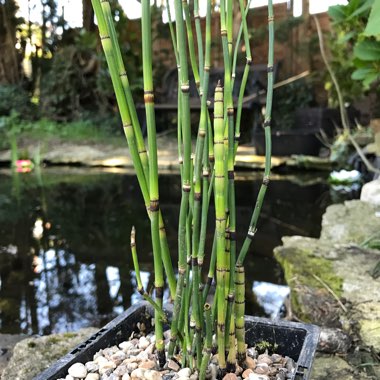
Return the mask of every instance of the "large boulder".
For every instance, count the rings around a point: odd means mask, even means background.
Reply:
[[[25,339],[18,343],[14,348],[13,355],[3,373],[1,379],[4,380],[30,380],[47,368],[58,359],[66,354],[73,348],[81,343],[98,330],[94,328],[86,328],[73,333],[69,333],[55,334],[47,336],[38,336]]]

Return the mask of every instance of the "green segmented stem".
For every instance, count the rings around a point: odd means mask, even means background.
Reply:
[[[157,145],[156,140],[156,128],[154,106],[153,75],[152,64],[152,46],[151,23],[150,0],[142,0],[142,16],[141,20],[142,40],[143,66],[144,96],[148,137],[149,161],[149,182],[151,235],[153,251],[155,282],[155,293],[156,303],[162,307],[163,297],[164,280],[163,271],[163,266],[161,254],[159,222],[159,200],[158,177]],[[158,360],[161,367],[166,362],[164,349],[163,328],[162,322],[158,317],[157,311],[155,313],[156,321],[155,325],[156,345]]]
[[[197,40],[198,56],[198,63],[200,76],[200,80],[201,86],[203,83],[203,74],[202,69],[204,66],[203,42],[202,37],[202,32],[200,19],[199,14],[199,2],[198,0],[194,0],[194,9],[193,14],[195,22],[196,36]],[[207,51],[207,46],[206,49]],[[207,15],[206,18],[207,19]]]
[[[204,306],[205,328],[206,334],[204,346],[203,351],[203,355],[200,368],[199,377],[200,380],[205,380],[206,371],[212,352],[212,327],[211,308],[210,304],[206,303]]]
[[[226,225],[225,202],[225,171],[224,148],[224,119],[223,112],[224,108],[223,97],[223,90],[219,81],[215,91],[214,118],[214,141],[215,163],[215,181],[214,185],[215,191],[214,198],[215,202],[216,220],[216,243],[217,257],[216,261],[218,302],[217,303],[217,339],[218,345],[219,365],[222,371],[226,368],[225,353],[225,301],[226,277],[227,265],[225,251],[225,233]]]
[[[244,316],[245,310],[245,276],[244,267],[238,264],[237,265],[235,271],[235,286],[236,290],[235,309],[235,314],[236,318],[235,325],[237,344],[237,359],[240,366],[244,365],[246,359],[245,336]]]
[[[162,321],[165,323],[167,322],[167,318],[164,312],[160,306],[153,300],[145,290],[142,283],[139,266],[136,245],[136,233],[134,225],[131,231],[130,243],[133,262],[135,273],[137,284],[137,289],[144,299],[150,303],[150,304],[159,315]]]
[[[268,25],[269,33],[268,56],[268,71],[266,105],[264,122],[265,138],[265,145],[266,149],[265,154],[265,166],[263,179],[252,215],[248,232],[241,249],[237,260],[237,264],[242,265],[246,256],[252,240],[256,232],[257,223],[270,179],[271,161],[271,117],[273,93],[273,76],[274,42],[274,20],[272,0],[268,0]]]
[[[200,80],[198,67],[197,65],[194,44],[194,40],[191,22],[189,6],[187,0],[182,0],[183,9],[185,17],[187,36],[190,60],[195,82],[197,88],[199,88],[200,84]]]
[[[117,38],[117,36],[113,20],[109,1],[101,1],[101,5],[109,30],[118,69],[121,80],[124,90],[126,99],[131,117],[133,127],[135,135],[138,150],[143,168],[146,181],[149,182],[149,166],[147,153],[143,137],[139,120],[137,114],[130,87],[128,76],[125,68]]]

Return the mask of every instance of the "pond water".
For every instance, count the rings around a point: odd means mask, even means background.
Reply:
[[[137,182],[133,174],[120,170],[108,170],[63,167],[45,169],[26,174],[13,174],[7,170],[0,170],[0,333],[48,334],[54,332],[72,331],[87,326],[100,326],[140,299],[140,295],[136,291],[129,245],[129,238],[132,225],[137,229],[137,246],[142,274],[147,289],[151,290],[153,285],[150,229]],[[281,269],[273,258],[272,249],[281,243],[281,236],[294,234],[318,237],[322,215],[329,204],[351,198],[357,194],[340,194],[332,191],[325,177],[315,174],[298,174],[294,175],[274,175],[267,194],[259,224],[259,228],[246,262],[247,290],[247,313],[266,316],[276,315],[283,296],[288,292]],[[163,211],[173,262],[177,262],[176,253],[180,187],[179,174],[167,173],[160,176],[161,207]],[[236,187],[238,227],[237,231],[238,245],[244,238],[250,217],[252,205],[261,183],[262,173],[237,173]],[[211,207],[210,215],[215,212]]]

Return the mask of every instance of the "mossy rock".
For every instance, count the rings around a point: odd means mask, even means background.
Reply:
[[[98,330],[94,328],[86,328],[71,334],[64,333],[40,337],[32,337],[19,342],[14,348],[13,355],[3,373],[1,379],[4,380],[30,380],[47,368],[58,359],[66,354],[73,348],[81,343]]]
[[[337,204],[328,207],[322,221],[321,241],[327,241],[336,244],[342,244],[353,243],[360,244],[367,240],[370,237],[380,232],[380,218],[376,217],[376,213],[377,209],[375,205],[357,200],[343,202],[345,204]]]

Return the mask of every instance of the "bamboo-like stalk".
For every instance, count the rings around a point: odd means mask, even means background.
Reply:
[[[141,278],[138,260],[136,245],[136,231],[134,225],[131,231],[130,243],[133,262],[135,273],[137,284],[137,289],[144,299],[150,303],[150,304],[158,314],[163,322],[167,322],[167,318],[164,312],[160,306],[154,301],[146,291],[143,286]]]
[[[179,81],[181,85],[181,101],[180,105],[181,119],[180,123],[181,127],[181,135],[183,143],[182,186],[182,192],[178,231],[178,254],[179,258],[178,265],[178,277],[176,295],[174,302],[174,309],[173,318],[171,326],[171,344],[169,348],[169,357],[173,355],[176,340],[178,333],[178,321],[180,314],[185,311],[180,307],[182,298],[184,278],[186,271],[186,258],[187,254],[186,239],[186,235],[187,215],[189,207],[189,195],[191,188],[191,179],[190,175],[191,169],[191,132],[190,123],[189,88],[188,67],[186,49],[186,43],[185,28],[182,16],[183,12],[181,0],[175,0],[176,33],[179,63]]]
[[[158,177],[158,170],[156,136],[156,128],[154,106],[153,74],[152,65],[152,48],[151,25],[150,0],[142,0],[142,16],[141,20],[142,40],[143,66],[144,96],[148,136],[149,162],[149,182],[151,235],[153,251],[155,282],[155,293],[156,303],[162,307],[164,282],[163,269],[161,254],[159,222],[159,200]],[[166,360],[165,357],[162,321],[159,318],[157,312],[155,312],[156,319],[155,324],[156,346],[158,359],[160,366],[164,365]]]
[[[201,380],[205,380],[206,371],[212,352],[212,325],[211,312],[211,308],[210,304],[206,303],[204,306],[205,328],[206,334],[204,346],[203,351],[203,355],[200,367],[199,378]]]
[[[98,13],[101,12],[105,22],[108,34],[110,36],[111,40],[113,56],[117,66],[120,79],[123,87],[128,109],[135,138],[140,161],[143,168],[145,183],[142,177],[139,181],[139,185],[143,192],[144,202],[149,214],[150,198],[148,189],[149,179],[149,165],[147,153],[141,130],[140,124],[138,120],[136,109],[132,96],[127,74],[125,69],[120,50],[112,17],[110,5],[108,0],[101,1],[101,8]],[[162,253],[162,259],[164,264],[171,295],[173,298],[175,294],[176,281],[172,264],[166,236],[165,228],[161,212],[159,211],[160,244]]]
[[[226,274],[227,266],[225,251],[225,230],[226,226],[225,203],[225,172],[224,149],[224,118],[223,114],[224,110],[223,94],[223,90],[219,81],[215,90],[214,117],[214,141],[215,163],[215,192],[214,197],[215,201],[216,221],[216,243],[217,257],[216,261],[218,302],[217,303],[217,339],[218,345],[219,365],[222,372],[224,371],[226,366],[225,355],[225,302]]]
[[[265,153],[265,166],[263,179],[252,215],[247,235],[245,239],[237,260],[237,264],[242,265],[256,231],[257,222],[259,217],[266,192],[270,180],[271,160],[271,116],[273,92],[273,75],[274,53],[274,20],[272,0],[268,0],[268,28],[269,32],[268,55],[268,62],[267,73],[268,71],[267,88],[266,105],[264,123],[266,152]]]
[[[237,344],[237,359],[240,366],[244,366],[246,358],[245,335],[244,319],[245,305],[245,276],[244,267],[238,263],[235,269],[235,284],[236,290],[235,309],[235,313],[236,319],[235,324]]]
[[[199,0],[194,0],[194,9],[193,13],[195,25],[197,42],[198,54],[198,62],[200,77],[200,81],[202,87],[203,81],[203,74],[202,69],[204,66],[204,56],[203,47],[202,32],[199,13]],[[206,37],[206,46],[207,44],[207,36]],[[206,17],[206,24],[207,24],[207,15]],[[207,25],[206,25],[206,29],[207,29]],[[207,46],[205,49],[207,50]],[[202,92],[201,95],[202,97]]]

